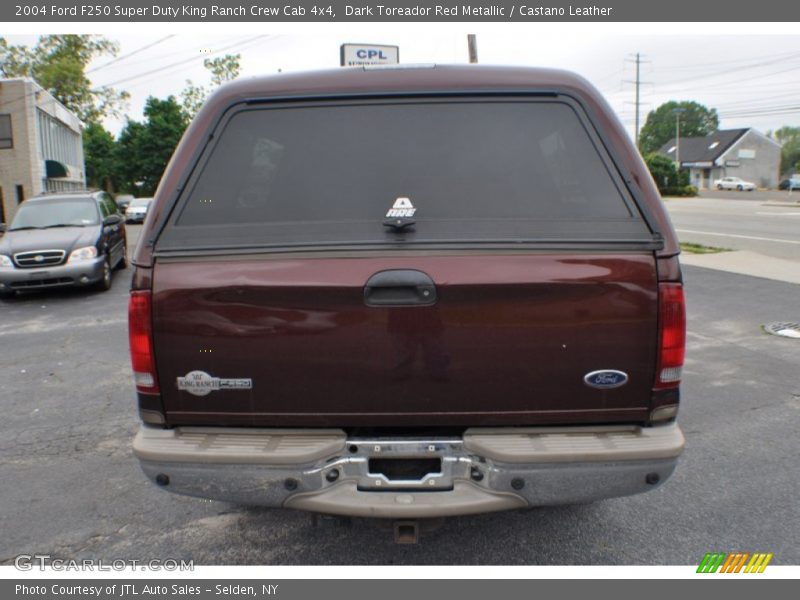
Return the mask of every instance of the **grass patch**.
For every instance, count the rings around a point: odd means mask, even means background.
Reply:
[[[694,254],[711,254],[731,251],[727,248],[723,248],[707,246],[701,244],[681,242],[680,247],[682,251]]]

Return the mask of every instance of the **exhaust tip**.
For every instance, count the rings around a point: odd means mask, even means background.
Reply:
[[[169,485],[170,481],[169,477],[166,474],[160,473],[156,475],[155,480],[156,484],[163,487]]]

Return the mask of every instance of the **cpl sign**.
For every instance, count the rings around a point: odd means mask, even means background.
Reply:
[[[399,47],[395,46],[368,44],[343,44],[340,48],[340,66],[384,65],[399,64]]]

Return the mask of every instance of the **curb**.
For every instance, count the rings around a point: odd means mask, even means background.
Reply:
[[[680,259],[682,265],[706,268],[732,273],[800,285],[800,275],[799,262],[794,260],[777,258],[750,251],[732,250],[732,251],[709,254],[694,254],[681,252]]]
[[[788,201],[780,201],[773,200],[765,202],[761,206],[767,206],[789,208],[800,208],[800,200],[790,202]]]

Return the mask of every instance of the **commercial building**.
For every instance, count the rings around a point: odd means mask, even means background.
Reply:
[[[34,81],[27,78],[0,79],[0,222],[10,222],[19,206],[25,199],[41,193],[85,188],[85,171],[82,138],[82,122],[49,93]]]

